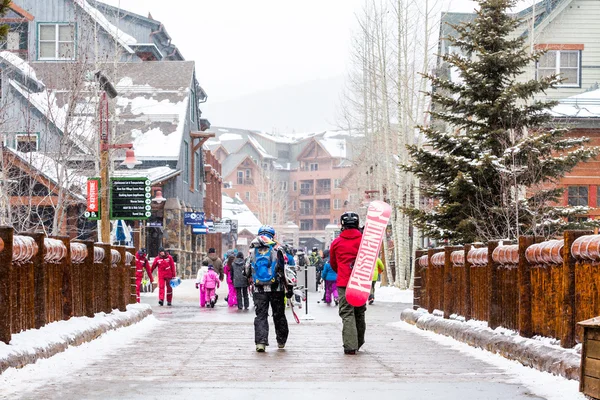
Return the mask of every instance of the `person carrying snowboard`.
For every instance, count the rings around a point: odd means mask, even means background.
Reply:
[[[268,316],[269,304],[271,307],[278,348],[283,349],[288,338],[289,330],[285,312],[284,296],[290,299],[293,294],[292,288],[287,285],[284,274],[285,263],[283,250],[279,248],[274,240],[275,232],[273,227],[266,225],[259,228],[258,235],[250,244],[250,255],[247,260],[247,266],[254,286],[253,294],[256,316],[254,321],[256,352],[264,352],[269,343],[268,338],[269,331]]]
[[[170,280],[176,276],[176,269],[174,261],[171,255],[168,254],[163,247],[158,247],[159,255],[154,259],[151,270],[151,274],[158,267],[158,272],[159,300],[158,302],[161,307],[164,303],[165,289],[166,288],[167,305],[172,306],[172,288],[170,285]]]
[[[337,281],[336,281],[339,297],[339,314],[342,320],[343,325],[342,334],[344,353],[351,355],[355,354],[364,343],[365,332],[366,328],[365,317],[366,305],[359,307],[354,307],[347,302],[345,294],[347,285],[359,250],[362,234],[359,229],[359,215],[353,212],[345,212],[340,219],[342,230],[340,236],[331,243],[329,255],[329,259],[332,270],[337,273]]]
[[[153,284],[153,278],[151,269],[150,264],[147,258],[146,248],[142,248],[135,254],[136,266],[136,299],[137,303],[140,303],[140,288],[143,277],[144,271],[145,270],[149,278],[150,284],[154,285]]]
[[[214,308],[216,299],[215,294],[216,288],[220,288],[220,283],[219,276],[214,270],[213,265],[209,265],[208,270],[204,275],[202,284],[204,284],[206,301],[209,303],[211,308]]]

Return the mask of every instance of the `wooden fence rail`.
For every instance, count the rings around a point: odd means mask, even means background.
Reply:
[[[517,331],[524,337],[539,335],[558,339],[563,347],[570,348],[582,340],[582,334],[575,323],[600,315],[600,235],[594,235],[587,231],[566,231],[562,240],[544,240],[534,237],[520,237],[517,243],[505,241],[491,241],[486,246],[479,243],[417,251],[415,258],[415,277],[414,308],[426,308],[432,314],[436,309],[446,317],[460,316],[467,320],[472,319],[487,321],[489,328],[503,327]]]
[[[49,323],[61,320],[67,320],[73,316],[82,316],[93,317],[95,313],[101,312],[110,313],[114,308],[125,312],[127,304],[135,303],[135,249],[87,241],[71,240],[65,237],[46,237],[41,233],[15,234],[12,227],[0,227],[0,341],[9,344],[11,335],[28,329],[39,328]]]

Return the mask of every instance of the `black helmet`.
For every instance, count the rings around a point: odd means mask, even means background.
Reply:
[[[318,252],[318,247],[313,247],[312,250],[312,252]]]
[[[354,212],[346,212],[341,215],[340,219],[341,225],[344,228],[354,228],[358,229],[359,225],[359,215]]]
[[[158,248],[158,249],[159,254],[160,252],[164,252],[165,250],[165,248],[161,246],[161,247]]]

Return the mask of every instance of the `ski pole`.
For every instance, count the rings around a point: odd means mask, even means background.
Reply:
[[[308,315],[308,265],[305,265],[305,300],[305,314]]]

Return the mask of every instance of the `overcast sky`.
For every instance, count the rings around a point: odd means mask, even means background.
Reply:
[[[209,95],[209,102],[218,102],[232,100],[251,93],[319,79],[343,76],[347,73],[351,39],[356,20],[356,14],[365,0],[158,0],[100,0],[105,2],[145,16],[150,12],[153,18],[162,22],[186,59],[195,61],[198,80]],[[454,11],[473,11],[476,2],[465,0],[439,0],[444,2],[443,9]],[[526,0],[522,2],[530,5],[532,0]]]

